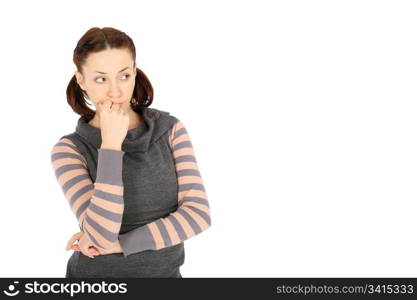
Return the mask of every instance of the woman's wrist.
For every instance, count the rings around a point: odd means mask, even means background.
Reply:
[[[107,149],[121,151],[121,145],[106,144],[102,143],[100,148],[103,149]]]

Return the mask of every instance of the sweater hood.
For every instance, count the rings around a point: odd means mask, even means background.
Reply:
[[[143,121],[138,127],[128,130],[125,138],[122,144],[121,150],[125,152],[147,152],[150,146],[176,123],[177,119],[168,112],[156,109],[155,108],[143,107],[140,111]],[[101,135],[101,129],[91,126],[85,116],[81,116],[78,120],[75,131],[75,133],[84,139],[98,149],[101,145],[102,140]]]

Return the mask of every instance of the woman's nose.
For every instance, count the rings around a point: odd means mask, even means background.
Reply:
[[[120,96],[120,88],[117,84],[113,83],[111,83],[110,82],[109,87],[108,93],[109,97],[116,98]]]

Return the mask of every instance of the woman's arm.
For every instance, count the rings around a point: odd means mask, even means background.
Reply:
[[[102,148],[98,149],[98,159],[96,180],[93,184],[88,172],[86,160],[78,150],[75,144],[69,138],[62,138],[53,147],[51,151],[51,161],[54,172],[58,182],[72,210],[78,221],[80,229],[85,233],[97,249],[105,250],[112,249],[117,241],[123,215],[124,205],[123,191],[122,170],[124,151]]]
[[[156,250],[178,244],[196,235],[209,228],[211,224],[210,209],[202,179],[200,174],[198,168],[191,141],[186,129],[181,121],[177,121],[170,131],[169,136],[169,143],[174,157],[178,184],[178,209],[166,217],[154,221],[123,234],[119,235],[119,240],[125,257],[130,254],[147,250]]]

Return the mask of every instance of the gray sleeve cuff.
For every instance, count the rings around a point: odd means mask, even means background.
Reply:
[[[118,185],[122,186],[123,184],[122,176],[123,162],[123,157],[126,152],[112,149],[104,149],[100,148],[98,151],[98,158],[97,169],[96,182],[108,184]]]
[[[149,250],[155,250],[156,246],[152,234],[147,226],[145,225],[134,229],[128,232],[123,234],[119,234],[119,241],[121,246],[123,250],[123,254],[125,258],[130,254],[144,251]]]

